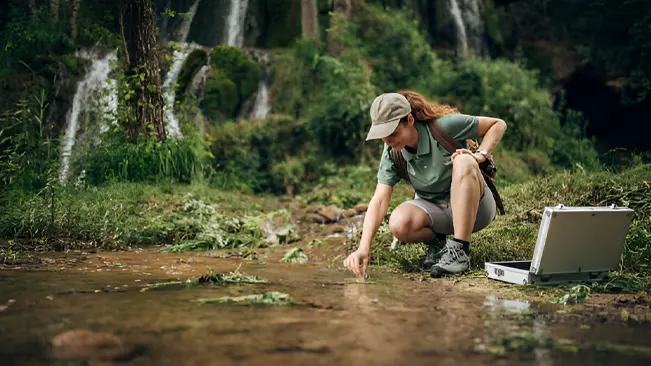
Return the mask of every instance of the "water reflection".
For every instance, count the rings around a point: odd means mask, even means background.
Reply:
[[[546,341],[551,337],[548,325],[542,320],[533,316],[533,310],[529,302],[505,299],[500,299],[494,296],[487,296],[484,301],[485,313],[485,332],[483,337],[475,340],[476,349],[480,351],[488,351],[492,353],[503,354],[507,352],[518,353],[522,352],[529,353],[533,356],[533,364],[543,366],[550,366],[555,364]]]

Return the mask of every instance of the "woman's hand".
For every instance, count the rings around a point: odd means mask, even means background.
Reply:
[[[480,164],[486,161],[486,157],[482,154],[478,152],[472,153],[470,150],[466,149],[457,149],[455,153],[452,154],[451,159],[452,161],[458,156],[462,154],[468,154],[474,157],[478,164]]]
[[[358,250],[350,254],[344,261],[344,266],[354,273],[358,277],[366,277],[366,272],[368,264],[369,257],[369,253],[366,251],[357,249]],[[362,267],[360,272],[360,263]]]

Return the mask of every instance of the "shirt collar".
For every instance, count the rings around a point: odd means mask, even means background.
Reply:
[[[430,138],[427,124],[418,122],[417,121],[414,125],[418,132],[418,146],[416,154],[412,154],[405,148],[402,149],[402,153],[406,160],[410,161],[416,156],[424,155],[429,154],[430,150]]]

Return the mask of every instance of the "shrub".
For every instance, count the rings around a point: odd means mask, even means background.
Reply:
[[[317,68],[318,77],[321,82],[321,87],[315,94],[306,116],[308,123],[308,128],[313,140],[318,142],[320,148],[327,155],[347,161],[355,161],[360,158],[364,149],[369,147],[363,143],[370,121],[368,110],[376,94],[375,89],[369,82],[369,74],[360,64],[348,63],[329,57],[325,56],[320,58]]]
[[[460,63],[457,67],[457,77],[445,89],[438,91],[436,95],[446,95],[453,96],[459,103],[464,113],[497,117],[505,120],[510,127],[502,140],[505,146],[517,151],[532,149],[539,149],[544,152],[548,153],[551,147],[551,141],[559,131],[559,117],[555,114],[549,93],[538,85],[536,72],[527,70],[515,63],[503,60],[486,61],[486,60],[471,59]]]
[[[246,100],[256,91],[261,67],[240,49],[236,47],[226,46],[216,46],[211,53],[211,63],[214,73],[207,80],[201,107],[207,117],[214,122],[220,120],[234,118],[242,104]]]
[[[215,121],[232,118],[234,117],[238,107],[237,87],[231,80],[227,78],[221,70],[216,70],[215,73],[207,78],[204,90],[204,97],[200,105],[201,110],[210,121]]]
[[[299,121],[287,118],[271,117],[267,119],[252,121],[245,124],[226,122],[212,138],[211,150],[215,158],[215,166],[216,174],[214,182],[222,189],[236,189],[249,192],[285,192],[285,182],[272,172],[274,166],[292,157],[299,157],[305,154],[308,141],[307,133],[304,125]]]
[[[352,45],[358,47],[362,55],[373,69],[372,83],[384,91],[394,91],[398,89],[411,88],[421,84],[423,79],[431,79],[434,74],[434,66],[437,60],[428,43],[409,13],[405,10],[393,10],[390,14],[384,11],[377,6],[366,4],[360,4],[359,10],[354,12],[352,18],[352,24],[349,30],[351,36],[357,38]]]
[[[270,71],[270,86],[271,102],[275,111],[297,118],[301,118],[310,102],[312,95],[317,88],[316,75],[316,64],[319,60],[323,52],[323,44],[312,39],[298,39],[289,50],[274,50]]]
[[[254,61],[238,47],[226,46],[216,46],[211,53],[211,63],[214,70],[222,70],[224,73],[237,87],[238,94],[241,101],[247,99],[257,88],[260,70],[260,65]]]
[[[195,179],[201,178],[209,172],[211,155],[206,144],[197,135],[191,135],[179,140],[169,139],[161,143],[150,139],[142,140],[135,143],[124,142],[119,139],[108,139],[89,151],[85,168],[85,178],[88,183],[98,185],[109,181],[154,182],[170,181],[188,183]]]

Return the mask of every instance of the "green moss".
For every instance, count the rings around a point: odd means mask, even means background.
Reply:
[[[202,49],[195,49],[188,55],[180,71],[179,76],[177,81],[176,96],[178,100],[185,91],[191,82],[193,77],[203,66],[208,64],[208,54]]]
[[[239,48],[228,46],[216,46],[210,54],[211,64],[215,74],[208,78],[201,107],[207,118],[214,122],[235,117],[240,107],[256,90],[259,78],[260,66]]]
[[[260,65],[254,61],[238,47],[224,46],[216,46],[211,53],[211,62],[214,70],[223,70],[226,77],[233,81],[237,87],[238,93],[240,100],[245,100],[256,90],[259,78],[260,69]]]
[[[213,122],[234,118],[238,105],[237,87],[234,82],[227,78],[221,70],[216,70],[215,74],[212,75],[207,78],[204,93],[204,97],[201,103],[201,108],[206,118]]]

